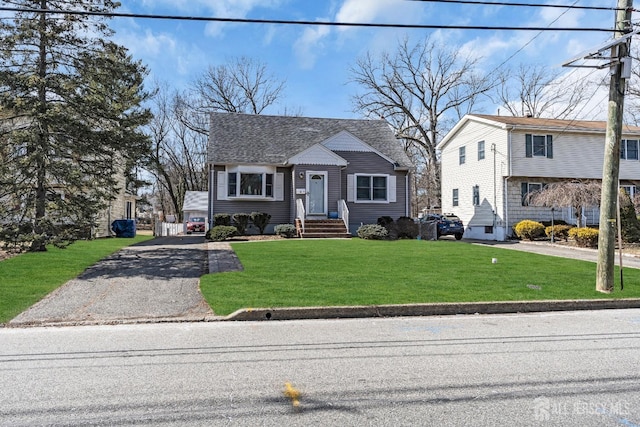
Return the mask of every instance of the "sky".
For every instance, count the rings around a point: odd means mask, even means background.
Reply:
[[[428,36],[442,44],[478,58],[480,73],[490,73],[502,64],[516,67],[522,64],[543,64],[553,69],[561,68],[563,62],[612,38],[609,32],[514,31],[443,29],[358,28],[272,24],[224,23],[130,18],[114,18],[109,25],[116,31],[115,40],[129,49],[134,58],[142,61],[149,68],[149,82],[160,82],[178,90],[185,89],[210,66],[223,65],[233,58],[244,56],[265,64],[275,79],[285,81],[285,90],[280,103],[265,111],[272,115],[294,110],[311,117],[360,118],[363,114],[353,111],[352,96],[362,90],[351,81],[350,71],[357,59],[368,53],[375,55],[385,52],[393,53],[403,38],[415,42]],[[614,12],[558,8],[499,6],[404,0],[121,0],[122,5],[118,12],[146,14],[238,18],[400,24],[577,28],[613,28]],[[615,7],[617,0],[511,0],[520,3],[547,3]],[[579,69],[561,69],[577,76],[586,74],[606,77],[607,70]],[[478,106],[478,113],[495,114],[497,107],[488,100]],[[592,102],[606,104],[606,93],[594,95]]]

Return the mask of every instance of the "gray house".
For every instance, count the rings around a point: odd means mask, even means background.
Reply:
[[[271,219],[267,232],[271,232],[276,224],[296,224],[300,231],[310,233],[309,227],[317,221],[334,221],[342,224],[353,234],[361,224],[375,223],[380,216],[389,216],[395,219],[410,214],[410,176],[412,165],[388,124],[382,120],[361,120],[213,113],[211,117],[208,152],[209,172],[209,222],[216,213],[249,213],[258,211],[270,213]]]

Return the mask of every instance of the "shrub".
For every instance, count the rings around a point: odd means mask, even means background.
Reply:
[[[387,237],[388,233],[387,229],[381,225],[373,224],[367,224],[359,227],[357,233],[358,237],[363,239],[376,240],[383,240]]]
[[[394,222],[393,218],[389,216],[382,216],[377,219],[377,224],[386,228],[389,229],[389,225],[390,227]]]
[[[419,227],[412,218],[408,217],[400,217],[396,222],[397,231],[399,240],[401,238],[416,239],[419,233]]]
[[[262,235],[271,218],[270,214],[262,212],[251,212],[250,216],[252,223],[259,229],[259,233]]]
[[[519,238],[523,239],[532,240],[543,235],[545,231],[544,226],[540,223],[535,221],[529,220],[523,220],[516,224],[514,228],[514,231]]]
[[[625,242],[632,243],[640,242],[640,223],[637,217],[634,205],[631,199],[624,190],[622,190],[619,198],[620,204],[620,210],[621,230],[622,238]]]
[[[213,218],[213,227],[220,226],[231,226],[231,217],[230,215],[225,213],[220,213],[222,214],[215,214]]]
[[[228,226],[220,225],[212,228],[208,230],[206,234],[206,238],[213,241],[223,241],[237,234],[237,229],[233,226]]]
[[[294,225],[290,224],[280,224],[275,226],[274,230],[276,235],[278,235],[282,236],[286,238],[291,238],[295,236],[296,234],[296,229]]]
[[[562,239],[567,242],[568,238],[568,232],[572,227],[568,225],[554,225],[553,227],[549,226],[545,228],[545,232],[546,236],[551,237],[553,230],[554,239]]]
[[[569,229],[569,237],[573,238],[576,242],[578,246],[585,247],[596,248],[598,241],[598,230],[592,228],[586,227],[576,228]]]
[[[246,213],[236,213],[232,215],[232,218],[234,225],[237,229],[239,235],[245,235],[247,229],[249,224],[250,219],[250,215]]]

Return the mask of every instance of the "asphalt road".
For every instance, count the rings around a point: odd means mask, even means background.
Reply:
[[[640,309],[511,315],[482,315],[375,319],[149,324],[135,325],[0,329],[0,426],[62,425],[177,425],[352,426],[359,425],[394,426],[503,426],[640,426]],[[284,395],[286,381],[301,393],[299,407]]]

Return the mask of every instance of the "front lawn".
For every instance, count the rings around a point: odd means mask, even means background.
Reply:
[[[52,291],[68,281],[76,277],[91,265],[126,246],[152,239],[152,236],[139,236],[132,238],[97,239],[90,241],[80,241],[76,242],[65,249],[50,247],[46,252],[30,253],[25,253],[15,257],[0,261],[0,323],[5,323],[41,299]]]
[[[628,269],[624,270],[625,290],[606,295],[595,291],[596,263],[580,261],[447,240],[435,241],[402,240],[398,241],[350,240],[289,240],[231,244],[244,267],[244,271],[212,274],[201,277],[201,288],[205,298],[217,315],[227,315],[240,308],[314,306],[377,305],[413,303],[565,299],[623,298],[640,297],[640,270]],[[616,279],[620,276],[616,266]],[[497,258],[497,263],[492,263],[492,258]]]

